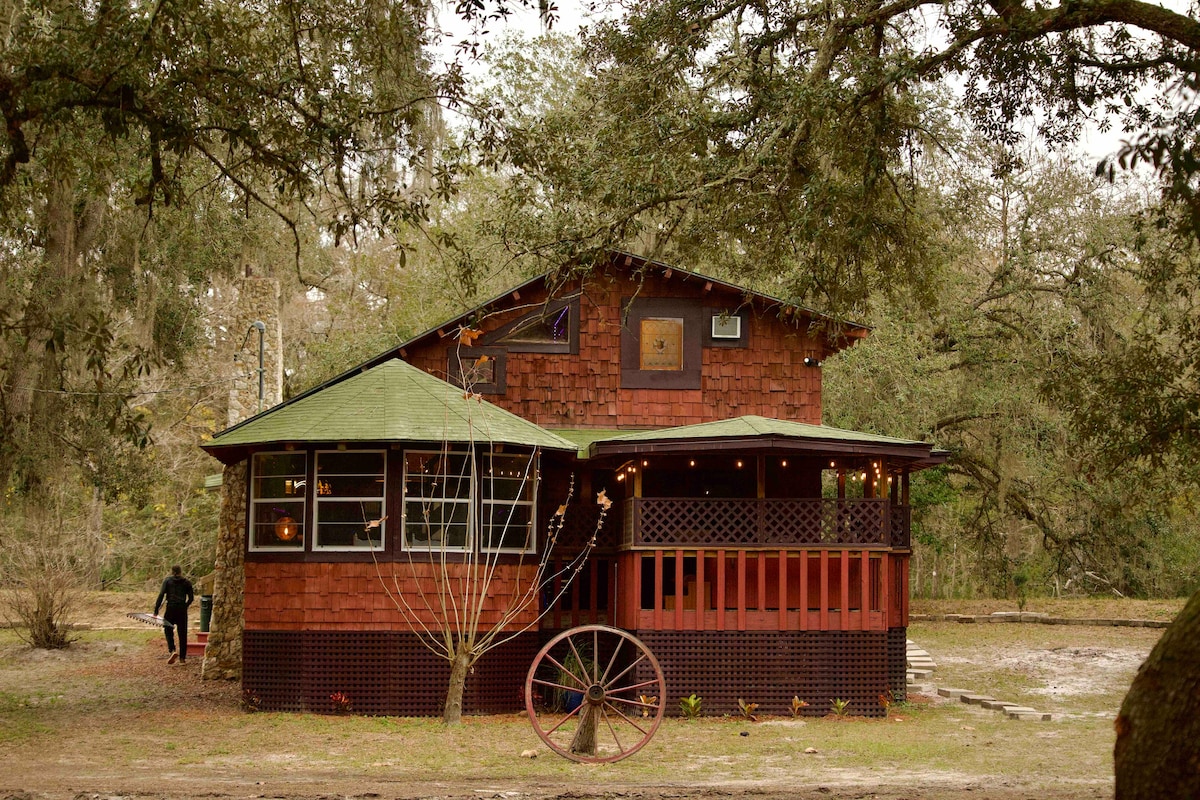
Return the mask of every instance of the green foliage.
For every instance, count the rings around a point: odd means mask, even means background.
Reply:
[[[694,693],[679,699],[679,705],[681,716],[687,719],[694,719],[699,718],[702,714],[702,698]]]
[[[830,708],[834,715],[840,717],[847,716],[849,711],[850,701],[837,698],[830,700]]]
[[[737,702],[740,714],[745,718],[753,721],[757,721],[756,711],[759,706],[759,703],[747,702],[739,697]]]

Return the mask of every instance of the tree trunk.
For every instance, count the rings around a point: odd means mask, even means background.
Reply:
[[[600,721],[600,706],[591,704],[585,697],[578,719],[578,726],[570,744],[570,751],[579,755],[595,756],[597,751],[597,732]]]
[[[472,665],[472,655],[470,648],[460,642],[451,664],[451,671],[442,720],[444,724],[454,725],[461,723],[464,690],[466,681]]]
[[[1116,800],[1200,800],[1200,592],[1197,592],[1161,638],[1139,670],[1125,698],[1116,721],[1115,767]]]

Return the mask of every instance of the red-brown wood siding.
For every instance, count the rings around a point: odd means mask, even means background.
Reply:
[[[378,573],[375,564],[359,562],[305,562],[277,563],[248,561],[245,565],[245,629],[250,630],[345,630],[410,631],[415,629],[409,619],[417,619],[429,626],[438,623],[436,615],[426,609],[419,592],[424,590],[434,604],[435,579],[442,567],[432,563],[412,563],[381,564]],[[510,599],[516,593],[517,565],[499,565],[484,602],[482,624],[489,626],[500,620]],[[535,621],[537,609],[529,608],[520,613],[509,628],[516,629]],[[413,611],[407,619],[388,594],[404,594]],[[522,588],[527,587],[535,567],[524,564]],[[450,563],[446,568],[453,580],[464,566]]]
[[[488,400],[540,425],[555,428],[665,427],[718,420],[745,415],[758,415],[816,424],[821,423],[821,369],[803,365],[805,356],[825,357],[824,344],[807,330],[807,319],[782,321],[775,310],[754,309],[749,315],[746,348],[704,347],[702,353],[701,388],[689,390],[620,388],[622,299],[630,297],[665,297],[696,300],[709,308],[735,310],[743,300],[740,295],[705,292],[703,282],[675,275],[671,278],[649,277],[643,286],[626,276],[591,278],[581,302],[579,355],[507,352],[504,395],[487,395]],[[406,350],[405,359],[441,379],[447,376],[448,353],[458,344],[451,330],[445,336]],[[527,313],[546,297],[522,294],[517,309],[486,318],[480,327],[487,334]]]

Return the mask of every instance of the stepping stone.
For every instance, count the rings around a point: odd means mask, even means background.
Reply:
[[[971,694],[963,694],[958,698],[963,702],[972,705],[980,705],[985,701],[991,701],[995,699],[989,695]]]
[[[982,702],[981,705],[984,709],[1005,711],[1009,708],[1017,708],[1021,706],[1017,703],[1006,701],[988,700]]]
[[[937,691],[939,696],[953,699],[957,699],[964,695],[971,694],[973,690],[961,689],[957,688],[939,687]]]
[[[1007,708],[1004,713],[1010,719],[1022,720],[1045,721],[1051,721],[1051,713],[1040,712],[1032,708],[1019,706]]]
[[[932,674],[932,670],[926,669],[913,669],[911,668],[907,670],[907,676],[911,682],[914,679],[925,680],[929,679]]]

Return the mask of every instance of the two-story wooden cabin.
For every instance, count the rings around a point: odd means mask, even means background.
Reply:
[[[909,555],[909,475],[946,457],[930,444],[822,426],[820,364],[868,330],[709,278],[619,253],[607,270],[559,283],[539,277],[217,437],[204,447],[227,464],[225,518],[244,544],[243,684],[265,707],[326,709],[331,692],[347,693],[364,713],[437,714],[449,669],[415,641],[412,618],[399,613],[380,575],[407,575],[390,589],[418,593],[442,563],[491,552],[505,576],[497,585],[515,591],[535,554],[547,547],[543,532],[574,476],[578,501],[569,512],[553,556],[565,564],[593,534],[598,508],[588,500],[603,490],[613,505],[583,571],[563,592],[548,590],[541,624],[488,656],[468,684],[467,710],[515,710],[525,669],[547,634],[583,623],[604,622],[633,632],[659,657],[672,695],[700,694],[708,711],[734,712],[741,697],[768,713],[786,713],[794,695],[810,703],[807,713],[826,714],[831,698],[849,699],[852,714],[882,715],[879,697],[904,697]],[[536,470],[539,481],[481,489],[452,509],[432,512],[441,533],[430,532],[430,487],[463,471],[462,451],[471,442],[487,453],[473,470],[479,486],[495,487],[491,475]],[[497,535],[485,526],[499,515],[518,524]],[[470,513],[485,520],[480,534],[466,532]],[[504,591],[496,591],[494,615],[503,615]],[[505,621],[515,632],[530,622],[523,617]]]

